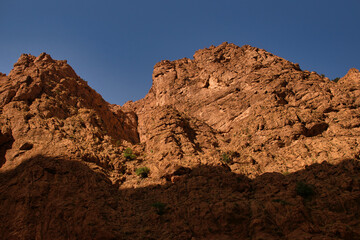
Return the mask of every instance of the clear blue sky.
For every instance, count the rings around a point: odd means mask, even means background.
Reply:
[[[332,79],[345,74],[350,67],[360,68],[360,0],[251,0],[133,0],[13,0],[0,0],[0,72],[8,74],[13,65],[22,53],[29,53],[37,56],[42,52],[47,52],[55,59],[61,60],[66,59],[80,77],[84,79],[110,103],[122,104],[129,100],[137,100],[144,97],[151,87],[153,66],[159,61],[165,59],[173,60],[192,56],[196,50],[219,44],[225,41],[241,46],[247,44],[264,49],[293,62],[299,63],[302,69],[315,71]]]

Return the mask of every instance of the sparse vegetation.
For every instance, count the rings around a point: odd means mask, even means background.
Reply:
[[[297,195],[298,195],[306,199],[311,197],[315,194],[314,187],[313,185],[308,184],[301,181],[296,183],[296,191]]]
[[[166,209],[166,204],[161,202],[156,202],[151,205],[155,208],[156,213],[159,215],[163,215],[165,213]]]
[[[136,175],[140,177],[141,178],[147,178],[149,173],[150,173],[150,169],[147,167],[142,167],[135,170]]]
[[[124,157],[128,160],[132,160],[136,159],[137,156],[134,154],[133,153],[132,149],[128,147],[129,148],[126,148],[123,154]]]
[[[220,161],[226,164],[228,164],[232,163],[232,159],[230,155],[227,153],[223,153],[221,157]]]
[[[288,171],[284,171],[282,174],[285,176],[289,175],[291,173]]]
[[[240,156],[240,154],[238,152],[234,151],[229,151],[222,153],[220,160],[222,162],[226,164],[230,164],[233,163],[233,159],[235,158],[239,158]]]
[[[333,82],[337,82],[341,79],[338,77],[332,80]]]

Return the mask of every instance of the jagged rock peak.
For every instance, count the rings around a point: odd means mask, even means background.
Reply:
[[[200,94],[204,89],[217,91],[223,89],[235,89],[248,80],[249,84],[256,78],[265,85],[269,79],[277,79],[280,75],[292,73],[296,75],[303,74],[298,64],[293,63],[264,50],[246,45],[239,47],[233,44],[226,42],[216,47],[212,46],[208,48],[196,51],[192,60],[185,58],[173,61],[162,61],[155,65],[153,73],[153,86],[149,93],[149,97],[153,95],[156,99],[156,105],[174,104],[173,100],[179,101],[178,97],[174,98],[173,96],[180,94],[186,97],[192,97],[201,99]],[[207,91],[203,94],[207,96],[211,93]],[[293,77],[288,79],[297,79]]]
[[[21,55],[18,60],[14,65],[14,67],[17,66],[22,65],[26,65],[34,62],[38,62],[41,61],[55,63],[55,62],[50,55],[44,52],[37,57],[30,54],[24,54],[26,53],[21,54]],[[65,60],[64,62],[66,62]]]
[[[359,70],[355,68],[351,68],[345,76],[339,80],[339,82],[344,83],[360,83],[360,74]]]
[[[23,55],[22,53],[18,60],[14,65],[14,67],[22,65],[30,64],[29,63],[34,61],[35,60],[35,56],[31,55],[32,54],[27,54],[23,53]]]
[[[50,55],[45,53],[45,52],[41,53],[35,60],[36,61],[40,61],[51,62],[55,62],[51,57]]]
[[[181,64],[191,63],[195,62],[205,67],[207,65],[215,63],[219,64],[234,65],[238,67],[248,67],[255,64],[257,65],[261,64],[265,67],[269,67],[270,65],[278,63],[282,63],[285,68],[293,68],[300,71],[299,65],[286,60],[262,49],[248,45],[244,45],[240,47],[232,43],[225,42],[217,46],[213,46],[213,45],[208,48],[197,50],[193,56],[193,60],[186,58],[181,59],[173,61],[165,60],[158,62],[154,67],[154,69],[168,67],[172,66],[176,63],[183,63]]]
[[[198,61],[212,62],[223,63],[229,63],[233,64],[240,61],[247,67],[252,64],[261,64],[267,67],[278,62],[280,62],[290,67],[295,68],[299,70],[298,64],[294,64],[267,51],[259,48],[248,45],[244,45],[241,47],[235,45],[235,44],[225,42],[218,46],[214,46],[196,51],[194,55],[194,59]]]
[[[14,65],[14,68],[10,71],[9,76],[11,79],[15,79],[19,77],[19,75],[28,75],[32,77],[37,77],[43,73],[51,73],[55,74],[60,75],[64,78],[66,77],[75,78],[80,78],[71,67],[72,66],[68,65],[66,60],[53,60],[51,56],[45,53],[41,53],[38,57],[36,57],[30,54],[22,54]]]
[[[351,68],[351,70],[350,68],[347,74],[360,74],[359,70],[355,68]]]
[[[119,109],[110,105],[94,90],[84,80],[80,78],[66,61],[53,60],[50,55],[43,53],[37,57],[27,54],[22,54],[8,76],[0,76],[0,108],[1,112],[0,121],[0,139],[3,135],[6,142],[12,142],[13,147],[8,151],[6,157],[0,154],[0,167],[11,168],[22,161],[19,156],[17,151],[22,150],[24,144],[33,143],[33,148],[20,156],[24,159],[35,152],[47,153],[53,155],[69,153],[70,149],[77,149],[79,158],[90,159],[88,152],[94,153],[94,147],[88,145],[95,145],[100,140],[109,144],[113,141],[138,142],[138,137],[133,123],[135,120],[130,113],[129,117]],[[100,157],[94,158],[97,162],[107,161],[108,157]]]

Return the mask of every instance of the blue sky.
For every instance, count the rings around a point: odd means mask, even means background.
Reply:
[[[14,64],[22,53],[29,53],[37,56],[42,52],[47,52],[55,59],[61,60],[66,59],[80,77],[84,79],[109,102],[122,105],[129,100],[142,99],[151,87],[153,66],[159,61],[165,59],[173,60],[185,57],[191,58],[196,50],[214,45],[218,45],[225,41],[241,46],[247,44],[264,49],[286,59],[299,64],[303,70],[309,70],[324,74],[331,79],[343,76],[351,67],[360,68],[360,0],[305,0],[301,1],[289,0],[220,0],[151,0],[104,0],[100,1],[86,0],[0,0],[0,72],[8,74]]]

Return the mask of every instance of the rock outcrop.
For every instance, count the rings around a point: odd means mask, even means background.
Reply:
[[[140,138],[145,144],[147,149],[155,149],[165,155],[169,155],[170,151],[162,146],[169,146],[169,142],[174,145],[170,149],[179,149],[174,155],[195,163],[199,154],[207,162],[217,163],[225,151],[235,153],[230,166],[233,172],[254,176],[266,172],[292,172],[302,169],[306,165],[328,161],[338,163],[345,159],[350,159],[359,154],[360,117],[359,70],[351,69],[346,76],[336,83],[314,72],[302,71],[299,66],[258,48],[247,46],[239,47],[225,43],[219,46],[197,51],[192,59],[183,59],[171,62],[163,61],[154,66],[153,85],[145,99],[128,105],[133,105],[138,116],[138,129]],[[175,125],[165,125],[168,129],[162,134],[156,126],[168,123],[171,117]],[[198,122],[193,128],[185,119]],[[163,117],[156,113],[165,113],[166,118]],[[205,131],[208,136],[203,136]],[[187,159],[185,155],[191,155]]]
[[[11,142],[11,146],[6,152],[1,164],[3,169],[10,168],[19,164],[24,160],[34,155],[41,154],[52,156],[75,156],[80,157],[87,161],[95,162],[102,166],[109,165],[109,155],[113,150],[113,141],[136,143],[140,141],[136,129],[136,116],[131,113],[125,113],[120,109],[105,102],[101,96],[88,86],[86,82],[76,75],[73,69],[64,61],[55,61],[48,55],[44,53],[37,57],[25,54],[21,56],[8,76],[2,76],[0,93],[1,125],[1,136],[5,145]]]
[[[8,76],[0,73],[0,239],[9,239],[360,239],[360,107],[360,72],[353,68],[336,83],[314,72],[301,70],[300,66],[258,48],[224,43],[219,46],[196,51],[193,59],[186,58],[174,61],[162,61],[154,66],[152,88],[143,99],[120,106],[108,103],[82,80],[66,62],[54,60],[44,53],[37,57],[23,53]]]

